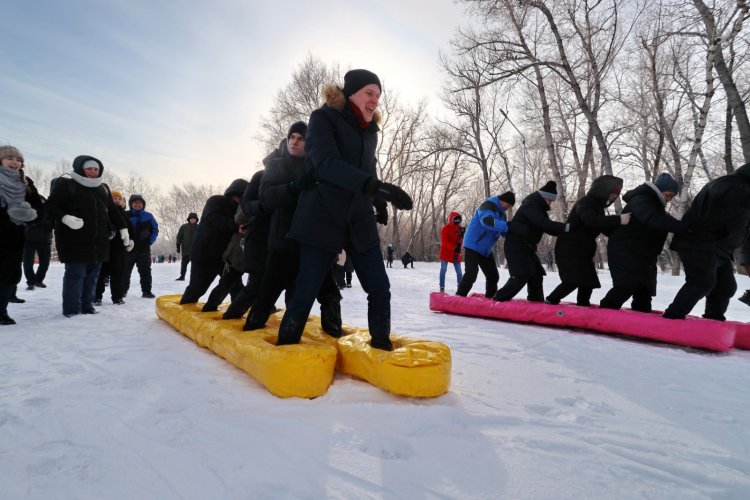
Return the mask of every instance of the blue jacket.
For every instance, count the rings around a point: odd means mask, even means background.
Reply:
[[[131,208],[131,210],[127,212],[133,233],[134,249],[135,252],[142,251],[148,251],[158,236],[158,223],[150,212],[143,210],[136,210]]]
[[[494,196],[487,199],[478,207],[473,216],[464,235],[463,246],[476,252],[485,257],[489,256],[492,252],[494,247],[500,236],[507,234],[508,228],[507,220],[505,210],[503,209],[498,196]]]

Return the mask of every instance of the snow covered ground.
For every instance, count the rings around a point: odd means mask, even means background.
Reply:
[[[604,498],[750,498],[750,350],[718,354],[598,335],[439,314],[428,310],[428,293],[437,289],[438,264],[417,262],[414,269],[390,268],[394,332],[446,342],[453,353],[453,380],[449,394],[429,401],[396,397],[356,379],[338,375],[327,394],[314,400],[277,399],[242,371],[187,339],[155,317],[153,300],[139,298],[137,273],[126,305],[114,307],[108,299],[98,315],[64,318],[61,313],[62,266],[53,264],[47,281],[49,289],[18,292],[28,302],[9,308],[18,325],[0,329],[0,499],[399,498],[599,499]],[[344,290],[344,322],[366,325],[366,299],[355,278],[354,288]],[[182,293],[177,264],[153,265],[155,294]],[[655,305],[664,308],[671,300],[682,279],[664,275]],[[750,309],[733,298],[728,318],[750,322]],[[610,283],[607,272],[600,275],[604,288],[595,292],[594,301],[600,299]],[[559,281],[554,273],[544,282],[547,292]],[[739,276],[740,292],[750,286],[750,279]],[[456,278],[449,268],[449,292]],[[481,274],[475,292],[485,286]]]

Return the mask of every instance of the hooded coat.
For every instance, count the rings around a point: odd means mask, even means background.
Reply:
[[[567,224],[550,220],[549,215],[550,207],[539,192],[536,191],[525,197],[509,225],[508,233],[505,238],[504,249],[510,276],[530,276],[536,274],[547,275],[536,253],[538,243],[541,241],[543,234],[558,235],[565,233]]]
[[[487,258],[491,254],[498,239],[507,233],[508,227],[506,213],[502,206],[498,196],[494,196],[486,199],[477,209],[471,219],[464,235],[463,243],[464,247],[472,250]]]
[[[214,195],[207,200],[201,215],[197,231],[191,251],[191,260],[195,262],[222,262],[222,256],[228,245],[233,234],[239,230],[234,218],[239,203],[231,198],[236,196],[241,198],[248,184],[244,179],[235,179],[225,191],[223,195]]]
[[[349,102],[345,99],[342,90],[334,85],[324,89],[325,104],[313,112],[309,118],[305,144],[306,161],[306,172],[310,174],[319,182],[311,188],[300,193],[296,212],[292,224],[290,234],[297,241],[330,251],[337,254],[349,240],[358,251],[363,252],[379,245],[379,236],[372,204],[385,205],[385,200],[379,197],[375,199],[363,192],[366,182],[371,179],[377,179],[376,152],[379,116],[378,112],[367,128],[361,128]]]
[[[465,230],[460,224],[453,224],[453,219],[462,215],[458,212],[452,211],[449,216],[447,224],[444,225],[441,230],[441,244],[439,256],[440,260],[452,262],[458,257],[458,262],[462,262],[461,248],[463,244],[463,238]]]
[[[653,296],[656,291],[656,261],[663,248],[668,232],[680,233],[686,229],[686,223],[676,219],[665,211],[666,203],[662,194],[653,183],[647,182],[624,194],[623,199],[626,203],[622,213],[631,213],[631,219],[627,225],[617,227],[610,232],[607,247],[609,266],[614,285],[626,288],[650,288]]]
[[[563,233],[558,236],[555,247],[555,256],[562,282],[577,286],[598,288],[601,286],[593,263],[593,258],[596,252],[596,239],[601,232],[608,233],[621,224],[621,217],[617,215],[605,216],[605,209],[609,204],[608,199],[610,194],[619,190],[624,182],[620,178],[609,175],[603,175],[594,180],[586,195],[579,199],[573,207],[567,221],[571,226],[571,232]]]
[[[682,219],[691,230],[674,236],[670,247],[675,250],[696,250],[715,251],[725,258],[729,258],[734,250],[743,245],[750,220],[750,163],[746,163],[729,175],[722,176],[706,184],[696,196]]]
[[[113,200],[108,187],[103,183],[96,187],[87,187],[78,183],[72,178],[60,177],[54,181],[50,195],[45,205],[46,212],[55,220],[55,241],[59,260],[64,263],[82,262],[91,263],[109,261],[110,236],[118,237],[119,230],[127,227],[126,222],[122,217]],[[85,177],[82,166],[87,160],[95,160],[99,165],[98,177],[101,178],[104,168],[98,159],[85,155],[76,157],[73,163],[73,172]],[[61,221],[66,214],[81,218],[84,224],[79,230],[73,230]]]

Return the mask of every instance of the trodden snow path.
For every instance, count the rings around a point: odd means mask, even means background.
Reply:
[[[721,355],[615,337],[433,313],[428,308],[429,292],[437,289],[438,264],[416,262],[415,269],[391,268],[393,332],[445,342],[453,349],[453,381],[448,395],[426,401],[397,397],[350,377],[337,375],[327,394],[314,400],[278,399],[248,376],[155,318],[153,299],[140,299],[137,272],[126,305],[114,307],[107,297],[98,315],[64,318],[61,313],[62,265],[52,265],[45,289],[18,292],[27,302],[8,309],[19,325],[0,328],[0,498],[50,499],[237,498],[661,498],[750,498],[750,351],[736,351]],[[366,299],[355,277],[353,288],[342,291],[344,321],[366,325]],[[153,265],[155,294],[181,293],[186,283],[176,281],[178,264]],[[683,278],[661,275],[656,307],[667,306]],[[733,299],[727,317],[750,322],[750,308]],[[608,272],[599,274],[604,288],[596,291],[592,300],[599,301],[609,286]],[[552,272],[544,282],[547,292],[559,282]],[[738,276],[740,292],[750,286],[750,278]],[[447,291],[454,291],[455,276],[449,268]],[[485,284],[481,275],[473,291],[482,291]],[[500,269],[502,283],[508,270]]]

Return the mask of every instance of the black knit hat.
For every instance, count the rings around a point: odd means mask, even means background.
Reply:
[[[661,174],[654,179],[654,185],[662,192],[671,192],[676,194],[680,192],[680,185],[670,174],[665,172]]]
[[[363,69],[355,69],[347,72],[344,77],[344,85],[343,89],[344,97],[348,99],[352,95],[367,85],[374,84],[382,91],[382,86],[378,76],[373,72]]]
[[[555,181],[549,181],[542,187],[538,191],[543,198],[547,200],[554,201],[557,199],[557,190]]]
[[[306,135],[307,129],[307,124],[302,121],[297,121],[291,125],[287,133],[287,139],[289,139],[293,133],[297,133],[301,135],[304,139]]]
[[[188,223],[191,219],[193,219],[199,220],[197,213],[192,212],[190,212],[187,218]]]
[[[515,205],[516,199],[515,194],[511,191],[507,191],[499,195],[499,200],[507,203],[511,205],[511,206]]]

